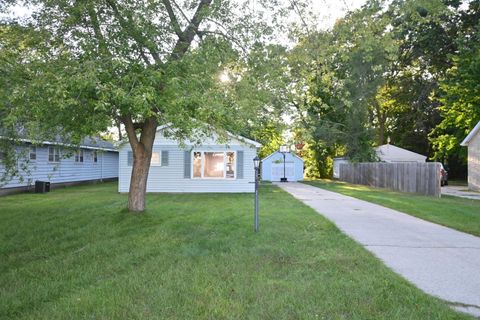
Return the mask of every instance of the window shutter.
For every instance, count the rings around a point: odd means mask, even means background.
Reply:
[[[191,152],[189,151],[185,151],[184,154],[184,178],[186,179],[190,179],[191,177]]]
[[[164,150],[165,151],[161,151],[161,166],[168,166],[169,164],[169,152]]]
[[[244,152],[242,151],[237,151],[237,157],[236,161],[237,167],[237,179],[243,179],[244,177]]]
[[[132,166],[133,162],[133,153],[132,151],[128,151],[127,165],[130,166]]]

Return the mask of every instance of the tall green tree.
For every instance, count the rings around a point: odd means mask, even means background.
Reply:
[[[430,136],[435,152],[433,156],[437,160],[449,162],[457,165],[466,165],[466,152],[465,148],[460,147],[460,143],[480,120],[480,1],[475,1],[470,4],[469,10],[461,16],[461,35],[457,40],[458,53],[450,55],[451,66],[447,71],[445,78],[440,83],[441,94],[439,111],[442,119]]]
[[[26,84],[12,83],[9,91],[15,93],[1,101],[19,114],[26,114],[47,126],[59,126],[75,140],[84,135],[103,130],[119,122],[124,126],[133,152],[133,164],[128,201],[129,211],[140,212],[145,209],[145,195],[151,155],[157,126],[167,124],[173,129],[168,131],[171,137],[181,140],[210,132],[213,127],[221,132],[245,114],[219,79],[219,74],[237,61],[242,61],[252,46],[268,40],[277,17],[284,9],[267,1],[253,6],[248,2],[202,0],[194,1],[174,1],[170,0],[135,2],[122,0],[80,1],[61,0],[57,1],[26,1],[37,8],[29,27],[43,37],[43,41],[33,44],[29,51],[29,58],[18,62],[28,80]],[[264,18],[265,9],[273,12],[271,20]]]
[[[350,13],[344,18],[338,21],[331,31],[324,31],[309,35],[293,52],[294,56],[306,56],[312,60],[305,65],[305,78],[303,98],[297,106],[298,112],[299,126],[304,128],[309,138],[308,144],[310,152],[316,159],[318,166],[317,171],[322,177],[330,172],[331,157],[336,156],[341,152],[354,161],[369,161],[374,160],[373,144],[375,129],[383,139],[385,128],[383,115],[375,107],[377,93],[386,82],[385,74],[391,71],[397,48],[392,38],[385,35],[389,24],[388,17],[382,14],[384,3],[380,1],[369,1],[361,9]]]

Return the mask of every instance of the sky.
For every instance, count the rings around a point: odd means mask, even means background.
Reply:
[[[343,17],[346,13],[348,11],[360,8],[367,0],[311,0],[313,9],[315,13],[319,15],[319,23],[318,27],[321,29],[328,28],[332,27],[337,19]]]
[[[360,6],[364,4],[366,0],[310,0],[312,4],[313,11],[317,14],[319,18],[318,23],[318,29],[326,29],[332,27],[336,20],[341,17],[344,16],[347,11],[359,8]],[[27,17],[31,11],[27,8],[21,5],[17,5],[11,8],[9,13],[5,14],[0,14],[0,16],[6,16]],[[255,0],[260,1],[262,0]],[[296,0],[289,0],[294,1]]]

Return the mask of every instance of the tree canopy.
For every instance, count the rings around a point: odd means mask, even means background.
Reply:
[[[13,132],[19,122],[37,134],[52,132],[52,127],[67,133],[72,140],[113,127],[124,128],[134,153],[134,162],[128,207],[134,211],[143,211],[146,182],[155,130],[158,125],[169,124],[171,137],[180,141],[193,136],[209,134],[213,128],[221,134],[227,130],[258,140],[264,145],[260,153],[266,155],[288,141],[306,146],[300,152],[307,158],[308,170],[314,176],[330,176],[333,156],[345,156],[354,161],[375,161],[373,147],[388,142],[425,155],[431,159],[449,163],[454,175],[461,176],[465,171],[466,155],[459,142],[480,118],[478,85],[480,0],[367,0],[361,8],[348,13],[330,29],[319,29],[306,1],[216,1],[212,0],[182,1],[165,0],[141,2],[123,0],[51,1],[30,0],[36,11],[28,21],[5,20],[0,24],[0,69],[6,76],[1,78],[0,104],[1,126]],[[297,23],[288,23],[290,14],[298,16]],[[11,0],[5,6],[19,2]]]
[[[13,127],[17,124],[33,122],[40,128],[57,128],[69,133],[72,140],[77,142],[82,137],[121,123],[124,127],[134,154],[134,160],[128,207],[133,211],[143,211],[147,177],[155,131],[158,125],[166,124],[175,129],[167,131],[178,141],[209,133],[213,127],[218,132],[237,127],[249,119],[256,119],[258,105],[238,97],[251,91],[255,82],[255,52],[262,53],[262,47],[273,37],[273,30],[279,31],[278,16],[286,13],[274,0],[252,5],[250,2],[201,0],[197,1],[176,1],[168,0],[144,2],[117,0],[91,1],[26,1],[37,8],[32,20],[27,23],[11,21],[2,24],[1,44],[2,66],[9,72],[8,83],[1,95],[2,111],[9,120],[2,123],[3,127]],[[222,72],[228,72],[235,81],[223,84],[218,78]],[[28,34],[33,40],[23,47],[18,41],[28,41]],[[247,60],[249,52],[254,59]],[[26,35],[16,36],[25,30]],[[265,17],[265,9],[271,14]]]

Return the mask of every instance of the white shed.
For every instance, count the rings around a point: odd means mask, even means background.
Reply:
[[[375,151],[380,161],[385,162],[426,162],[427,157],[423,155],[389,144],[385,144],[375,148]]]
[[[253,160],[257,153],[257,148],[261,146],[258,142],[232,134],[228,135],[227,141],[220,143],[217,135],[203,139],[201,145],[185,140],[185,146],[180,146],[178,141],[164,137],[163,130],[168,130],[168,127],[158,127],[154,143],[150,169],[147,184],[147,192],[206,193],[254,192],[254,165]],[[129,143],[125,143],[119,150],[119,177],[118,192],[129,192],[133,158],[132,150]]]
[[[280,181],[280,179],[284,177],[284,173],[288,181],[296,181],[303,180],[304,176],[304,162],[302,158],[293,153],[289,152],[285,153],[285,164],[283,153],[276,151],[268,156],[262,160],[262,180],[269,181]]]

